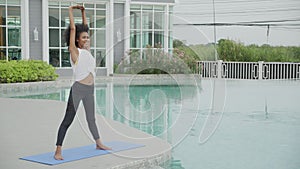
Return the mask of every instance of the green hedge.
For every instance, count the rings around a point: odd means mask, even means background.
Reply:
[[[300,47],[284,46],[276,46],[264,45],[260,46],[256,45],[249,45],[247,46],[239,42],[237,42],[230,40],[224,39],[220,39],[218,42],[218,51],[219,59],[223,60],[224,61],[236,61],[255,62],[259,61],[272,62],[300,62]]]
[[[214,44],[205,44],[191,45],[187,46],[182,42],[178,40],[174,40],[173,43],[174,52],[176,52],[176,48],[185,53],[186,57],[190,61],[196,60],[203,61],[213,61],[217,59],[219,60],[228,61],[253,62],[263,61],[268,62],[300,62],[300,46],[279,46],[261,45],[261,46],[253,44],[251,45],[245,45],[241,42],[236,42],[232,40],[224,39],[219,39],[217,46],[216,44],[218,57],[215,59]]]
[[[47,63],[42,61],[32,60],[22,60],[18,61],[12,60],[14,61],[0,61],[0,83],[10,83],[23,82],[44,81],[50,81],[55,80],[58,76],[55,72],[55,68]]]

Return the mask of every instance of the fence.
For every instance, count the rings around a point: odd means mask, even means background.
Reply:
[[[199,74],[204,78],[216,78],[239,79],[300,79],[300,63],[278,62],[262,62],[264,61],[256,62],[223,62],[221,59],[216,61],[198,61]]]

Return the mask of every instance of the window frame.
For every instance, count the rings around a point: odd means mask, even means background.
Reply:
[[[0,46],[0,60],[7,60],[5,61],[12,60],[20,60],[27,57],[24,56],[26,49],[24,50],[23,51],[24,37],[23,33],[24,29],[24,24],[23,20],[24,16],[24,10],[21,6],[25,3],[24,2],[20,0],[15,4],[9,3],[8,0],[5,0],[5,2],[0,4],[1,7],[4,7],[5,17],[3,17],[5,21],[5,23],[0,25],[1,32],[1,36],[3,39],[4,44]],[[18,25],[11,25],[8,23],[10,19],[8,19],[15,15],[9,15],[9,13],[8,8],[13,8],[16,7],[17,13],[20,14],[15,16],[18,17],[19,23]],[[10,38],[12,36],[17,36],[16,43],[18,44],[9,44],[11,43]],[[17,30],[17,33],[10,33],[13,29]],[[5,35],[3,33],[4,31]]]
[[[84,2],[85,6],[86,12],[88,11],[93,13],[90,18],[87,14],[87,18],[89,26],[89,32],[91,43],[91,52],[93,56],[94,56],[96,60],[96,64],[97,68],[105,68],[108,66],[106,61],[107,53],[107,38],[106,33],[107,34],[108,13],[108,6],[107,2],[103,1],[104,2]],[[49,20],[50,14],[50,9],[58,9],[58,22],[58,26],[50,26],[50,21],[47,21],[47,27],[49,31],[48,46],[48,57],[47,62],[52,65],[57,68],[71,68],[69,61],[69,53],[67,49],[68,48],[63,41],[63,33],[69,24],[67,22],[68,19],[65,19],[65,26],[62,25],[63,20],[62,15],[62,10],[68,9],[69,5],[73,5],[73,2],[69,2],[50,0],[48,2],[47,8],[49,11],[47,16]],[[51,37],[50,30],[58,30],[58,36],[59,42],[58,46],[49,46],[51,45],[50,41]],[[55,63],[51,60],[55,57],[51,56],[51,51],[56,51],[54,50],[58,50],[58,61],[57,65],[53,65]],[[95,16],[95,14],[105,14],[104,18],[105,20],[103,25],[99,25],[102,27],[97,27],[100,21],[96,20],[101,16]],[[104,35],[106,39],[97,38],[98,34],[99,31],[103,31],[102,35]],[[74,16],[75,22],[76,24],[79,20],[81,23],[81,16],[79,17]],[[97,46],[98,42],[102,44],[102,46]],[[98,57],[99,53],[103,53],[103,56],[99,56]],[[51,4],[53,3],[58,3],[55,5]],[[68,14],[66,16],[65,18],[68,18]],[[66,53],[67,57],[63,54]],[[66,63],[64,66],[64,60]],[[96,38],[93,38],[94,35]],[[93,25],[90,24],[93,23]]]
[[[147,47],[151,46],[153,50],[159,48],[163,49],[166,53],[172,54],[173,49],[172,40],[173,38],[168,36],[173,35],[172,25],[173,21],[172,15],[173,13],[173,8],[174,4],[170,4],[166,3],[167,4],[156,3],[152,4],[146,3],[131,3],[129,7],[129,38],[129,51],[136,50],[140,50],[140,58],[142,58],[142,54],[147,48]],[[144,14],[146,13],[151,13],[152,15],[150,19],[152,18],[151,24],[152,24],[150,28],[145,28],[143,23],[144,23],[143,19],[145,19]],[[140,44],[135,44],[135,46],[132,46],[133,36],[132,32],[138,32],[141,34],[135,35],[141,39],[135,41],[142,43]],[[158,20],[161,24],[162,28],[157,28],[156,24],[156,20],[155,18],[156,14],[161,14],[162,18]],[[148,32],[150,37],[151,35],[151,41],[149,38],[147,41],[152,43],[148,45],[144,44],[146,35],[144,34]],[[133,13],[139,13],[139,21],[131,15]],[[162,42],[155,45],[157,38],[161,38]],[[137,23],[141,24],[137,26],[131,24],[133,23]],[[157,32],[162,33],[157,35]],[[132,19],[136,20],[133,22]]]

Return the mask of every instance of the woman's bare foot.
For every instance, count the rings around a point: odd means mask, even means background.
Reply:
[[[57,146],[54,157],[56,160],[63,160],[63,158],[61,154],[61,146]]]
[[[102,144],[102,143],[99,138],[98,140],[97,138],[96,143],[96,149],[103,150],[112,150],[112,148],[106,146]]]

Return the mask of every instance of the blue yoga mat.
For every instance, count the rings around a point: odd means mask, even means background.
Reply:
[[[20,159],[43,164],[50,165],[55,165],[59,164],[73,161],[92,157],[97,156],[99,156],[116,152],[142,147],[145,145],[132,143],[117,141],[111,141],[113,142],[108,142],[104,144],[113,149],[111,150],[98,150],[95,148],[95,144],[81,147],[66,149],[62,151],[62,154],[64,158],[64,160],[55,160],[54,157],[54,152],[52,152],[41,154],[30,156],[20,158]]]

